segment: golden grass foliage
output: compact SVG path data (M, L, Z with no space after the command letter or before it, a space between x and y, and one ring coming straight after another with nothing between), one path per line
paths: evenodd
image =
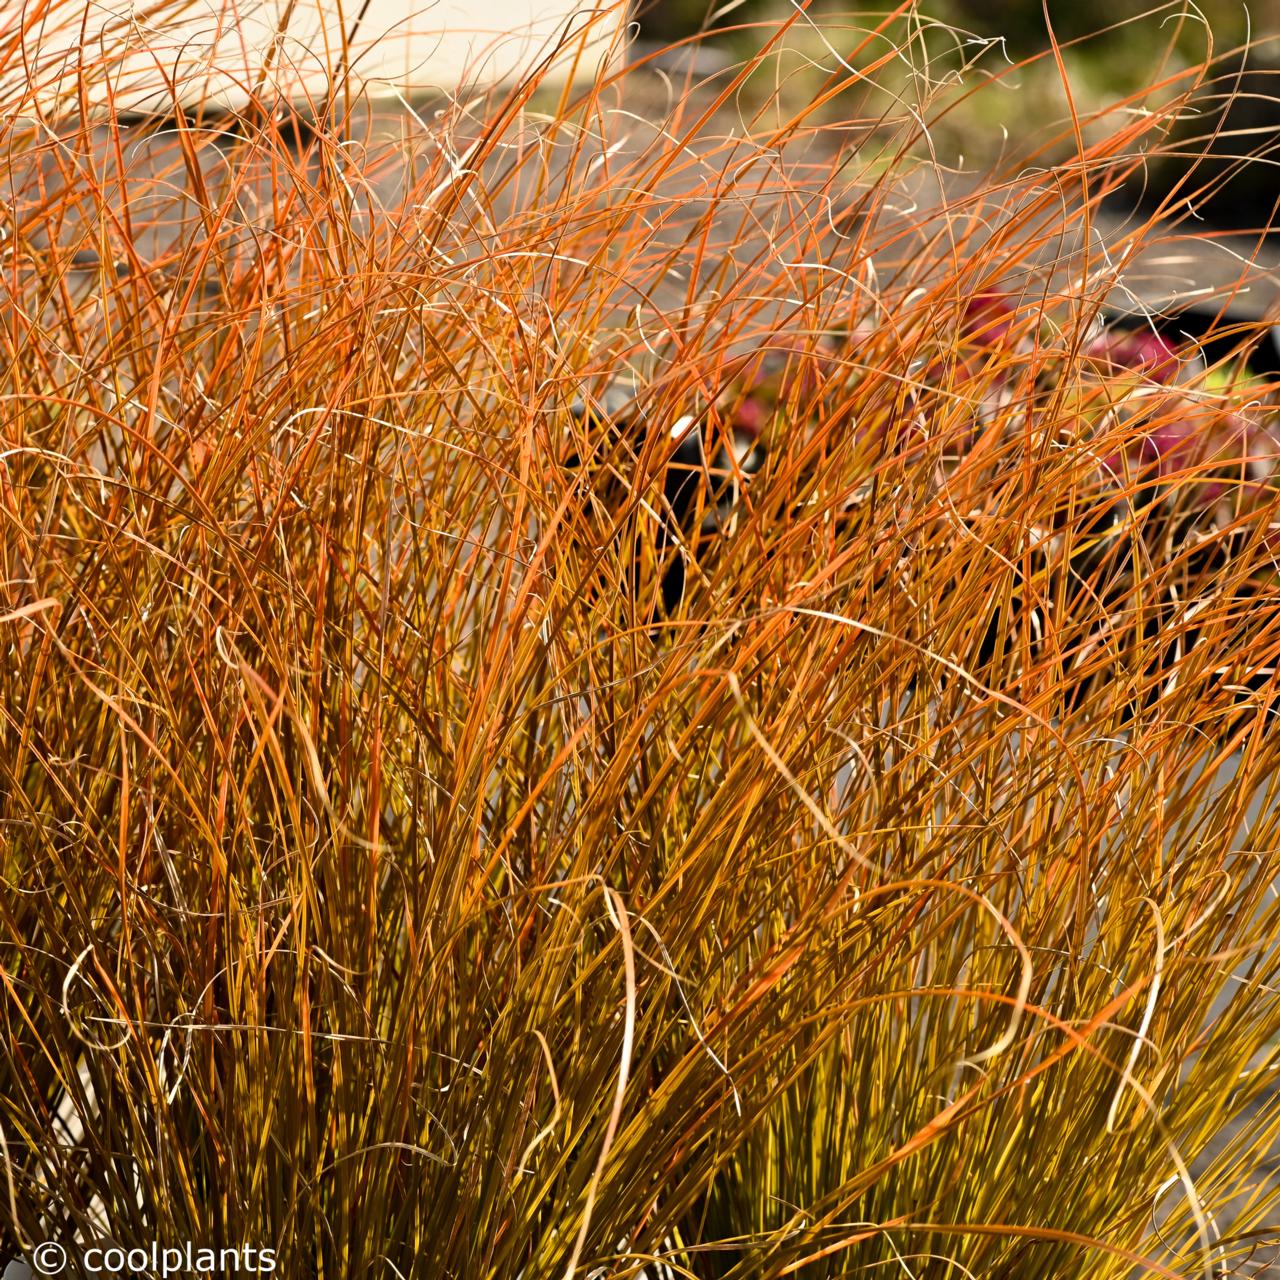
M1267 1097L1277 1046L1275 661L1280 648L1267 423L1270 388L1189 371L1173 389L1097 358L1090 327L1148 226L1103 253L1091 232L1102 194L1153 144L1200 72L1168 73L1159 110L1088 113L1064 93L1061 120L980 180L939 174L928 125L1005 64L946 79L905 10L828 59L816 97L751 96L803 15L760 33L759 57L708 86L674 85L659 111L647 69L624 71L575 101L516 90L373 116L335 105L296 149L264 105L237 121L82 125L6 102L0 296L0 1144L5 1240L275 1246L285 1277L849 1276L1104 1277L1228 1275L1260 1250L1277 1195L1259 1169L1280 1123ZM714 442L767 396L762 469L730 477L731 511L702 534L673 516L669 464L685 414ZM619 381L636 387L625 425L571 409ZM658 585L679 558L685 585L664 607ZM998 289L999 338L974 323Z

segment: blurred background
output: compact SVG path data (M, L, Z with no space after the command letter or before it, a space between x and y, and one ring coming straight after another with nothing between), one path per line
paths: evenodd
M1194 25L1198 9L1219 41L1240 42L1251 27L1254 35L1274 34L1280 26L1280 5L1274 0L1202 0L1194 8L1175 2L1152 6L1103 0L1051 0L1048 9L1059 42L1085 38L1115 25L1110 42L1118 48L1130 45L1137 52L1135 40L1125 38L1126 25L1146 15L1163 22L1185 10ZM1008 0L1004 4L985 0L922 0L917 9L926 18L963 28L982 38L1005 38L1011 56L1042 50L1048 43L1043 7L1037 0ZM666 41L683 38L702 30L726 31L742 24L774 19L795 9L783 0L720 0L709 4L704 0L655 0L638 8L637 19L646 38ZM837 14L871 25L897 7L886 2L852 7L829 0L815 0L806 11L816 19Z
M1206 0L1147 5L1114 0L1050 0L1048 11L1068 76L1076 112L1083 117L1131 97L1130 110L1158 109L1179 93L1188 97L1160 150L1109 204L1116 210L1148 210L1179 200L1184 215L1227 230L1275 225L1280 179L1280 0ZM1008 133L1060 126L1071 117L1040 0L923 0L909 13L890 18L895 6L883 2L854 9L833 0L815 0L799 14L782 43L791 58L789 91L798 98L815 92L838 54L860 68L882 56L890 38L908 50L896 88L930 104L932 159L965 167L994 162ZM641 40L649 45L694 39L698 55L688 60L698 74L715 74L747 57L798 7L784 0L658 0L637 10ZM874 121L877 108L871 93L856 101L852 93L827 105L830 120ZM999 79L998 93L971 92L984 75ZM942 111L948 78L956 82L955 100ZM867 33L888 19L883 35L867 41Z

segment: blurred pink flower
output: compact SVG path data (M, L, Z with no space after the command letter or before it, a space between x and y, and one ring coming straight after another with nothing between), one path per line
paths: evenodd
M962 325L962 332L965 337L984 346L1001 346L1008 341L1015 323L1016 313L1007 295L996 292L977 293L966 303Z
M1140 373L1155 381L1166 384L1173 382L1179 375L1182 365L1175 349L1160 335L1150 330L1134 331L1108 330L1092 340L1085 348L1085 355L1099 364L1107 365L1114 369Z

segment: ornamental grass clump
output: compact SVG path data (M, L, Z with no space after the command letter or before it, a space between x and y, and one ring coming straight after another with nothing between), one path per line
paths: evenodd
M982 175L951 173L930 129L1023 70L964 46L959 68L937 53L936 30L905 6L880 20L828 25L820 91L795 100L780 47L809 21L802 11L754 31L759 53L710 83L674 82L640 64L563 93L528 83L430 104L319 103L302 150L272 101L217 124L182 105L164 128L48 113L32 95L2 103L5 204L0 245L0 1020L0 1233L11 1256L59 1241L76 1267L88 1247L268 1247L284 1277L1010 1277L1224 1276L1266 1263L1278 1203L1267 1165L1277 1142L1277 653L1275 386L1249 368L1250 328L1224 359L1117 317L1135 253L1177 233L1155 221L1107 230L1101 203L1153 153L1208 68L1165 70L1145 97L1081 102L1060 46L1061 118Z

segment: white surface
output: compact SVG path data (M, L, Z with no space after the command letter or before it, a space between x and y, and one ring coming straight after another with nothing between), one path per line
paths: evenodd
M206 101L222 108L240 108L254 96L270 99L322 98L346 69L353 89L381 97L512 80L552 57L551 82L593 76L619 47L627 10L623 3L590 4L577 0L489 0L480 4L451 0L369 0L362 14L360 0L50 0L0 0L0 114L28 113L34 101L45 110L75 108L82 63L95 67L88 81L90 106L102 109L110 100L122 111L171 110L174 95L186 106ZM21 31L21 57L10 39Z

